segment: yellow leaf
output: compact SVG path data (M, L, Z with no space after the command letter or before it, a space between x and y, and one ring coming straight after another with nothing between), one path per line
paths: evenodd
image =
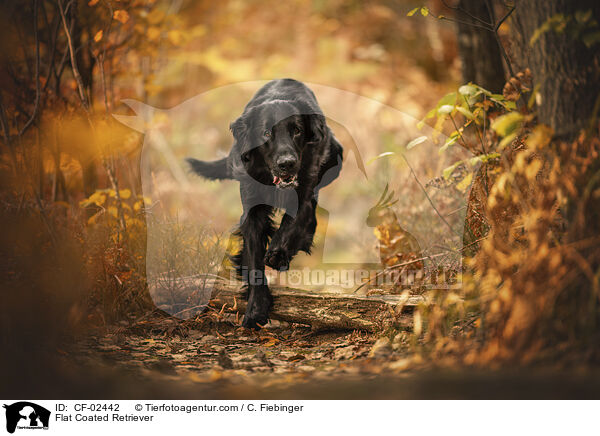
M103 30L100 30L95 34L93 39L94 39L95 42L99 42L102 39L103 35Z
M154 41L155 41L160 37L161 33L160 29L158 27L152 26L154 27L150 27L147 31L146 34L149 40Z
M131 196L131 190L127 189L121 189L123 190L119 190L120 195L121 199L123 199L125 200L130 198Z
M88 6L90 6L90 7L95 5L100 1L98 0L91 0L88 2Z
M541 124L535 127L527 139L526 143L529 148L536 149L541 149L548 145L553 137L554 133L553 129L545 125Z
M155 25L161 22L165 16L164 12L158 9L154 9L153 11L148 14L147 19L148 23L152 25Z
M200 37L204 36L207 32L207 30L205 26L201 25L195 25L191 30L191 36L195 38L196 37Z
M514 111L516 112L510 112L504 115L499 116L492 122L491 127L498 135L504 137L509 135L517 130L521 126L524 117L521 113Z
M170 42L174 45L178 46L179 45L183 42L183 33L178 30L172 30L168 32L168 38Z
M96 220L100 213L97 213L92 216L87 220L87 224L90 225L95 224Z
M93 194L88 199L90 203L93 203L99 206L103 205L106 201L106 195L103 193L98 191Z
M463 180L456 185L456 188L462 192L465 192L466 190L471 184L473 177L473 173L469 173Z
M271 338L264 344L262 345L265 347L271 347L277 345L279 342L279 340L275 338Z
M130 17L127 11L123 10L115 10L113 14L113 18L118 21L124 24L128 21Z

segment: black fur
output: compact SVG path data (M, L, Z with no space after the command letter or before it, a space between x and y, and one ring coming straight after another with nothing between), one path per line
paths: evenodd
M246 106L241 116L230 125L235 141L228 157L217 161L205 162L190 158L186 159L194 172L209 179L235 179L239 181L243 211L239 231L243 239L242 251L233 258L238 271L248 286L248 303L243 322L244 327L257 329L267 322L272 299L264 273L265 265L278 270L286 270L291 260L299 251L310 252L316 227L316 208L319 189L333 181L340 173L342 161L342 147L329 129L312 91L302 83L291 79L273 80L259 90ZM284 208L285 212L278 230L274 229L272 217L274 208Z

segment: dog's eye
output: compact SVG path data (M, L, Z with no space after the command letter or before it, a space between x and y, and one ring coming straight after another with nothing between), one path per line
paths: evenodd
M265 130L263 134L265 138L270 138L271 136L271 131L269 130Z
M296 126L294 129L294 135L300 135L302 132L301 128Z
M249 153L245 153L241 155L241 157L242 161L247 163L248 162L250 161L250 155Z

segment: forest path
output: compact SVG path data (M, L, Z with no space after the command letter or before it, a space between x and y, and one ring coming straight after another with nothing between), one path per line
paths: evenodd
M286 388L299 383L331 381L340 378L357 378L372 377L384 372L388 375L406 370L417 360L407 358L408 336L399 333L398 337L378 339L375 335L357 331L330 331L312 332L309 327L272 321L259 332L247 330L225 319L218 321L211 317L204 317L194 321L179 321L172 318L159 318L130 325L114 326L100 329L78 341L69 352L79 364L89 366L103 364L126 372L141 380L165 379L172 382L219 386L219 388L253 390Z

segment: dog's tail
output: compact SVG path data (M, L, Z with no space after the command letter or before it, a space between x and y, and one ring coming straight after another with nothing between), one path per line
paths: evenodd
M227 157L216 161L205 162L207 161L202 161L192 158L186 158L186 160L190 166L193 172L210 180L232 179L227 163Z

